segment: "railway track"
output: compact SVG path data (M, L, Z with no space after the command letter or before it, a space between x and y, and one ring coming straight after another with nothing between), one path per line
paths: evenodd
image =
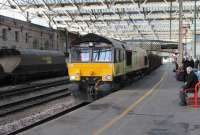
M47 122L55 119L64 115L80 108L89 104L89 102L86 102L82 101L80 102L75 104L67 109L61 111L45 118L43 119L41 119L36 122L34 122L28 125L26 125L23 127L19 129L11 131L10 132L5 134L6 135L11 135L20 133L32 128L33 128Z
M70 95L70 92L67 87L67 85L70 82L65 79L61 79L59 80L46 82L40 83L35 83L28 85L21 85L17 87L7 88L1 89L0 92L0 117L4 116L11 113L22 110L26 108L34 106L40 104L59 98Z
M4 97L11 96L17 94L29 92L40 89L56 86L63 84L67 84L70 82L66 79L68 78L59 78L54 80L52 79L45 81L41 82L39 81L31 83L27 83L25 84L12 86L6 87L1 87L0 90L0 97Z
M68 103L64 103L64 104L55 108L50 109L46 113L45 111L34 115L23 118L11 123L7 123L6 125L1 125L0 128L0 134L6 135L10 135L19 133L49 121L57 118L61 116L77 109L90 103L87 102L78 100L78 101L74 100L69 89L70 88L71 88L70 82L65 78L51 80L51 79L47 81L38 81L33 83L14 86L4 87L6 88L0 88L0 117L5 118L5 117L15 115L15 112L19 113L23 112L24 109L28 108L32 109L32 107L37 107L37 105L42 105L49 102L57 99L61 99L64 97L69 98L69 105ZM49 115L48 113L50 111Z

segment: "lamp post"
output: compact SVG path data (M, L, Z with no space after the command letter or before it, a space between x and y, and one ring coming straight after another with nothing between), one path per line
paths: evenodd
M179 0L179 40L178 49L179 53L178 60L178 65L181 66L182 66L183 52L183 48L182 41L183 37L182 32L182 21L183 17L182 19L183 6L182 3L183 5L183 0Z

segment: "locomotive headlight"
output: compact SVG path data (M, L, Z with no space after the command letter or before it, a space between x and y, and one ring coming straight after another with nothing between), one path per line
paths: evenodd
M104 75L102 79L104 81L112 81L112 75Z
M71 75L70 78L70 80L75 80L76 78L76 76L75 75Z
M80 76L77 72L77 74L73 75L70 76L70 80L80 80Z

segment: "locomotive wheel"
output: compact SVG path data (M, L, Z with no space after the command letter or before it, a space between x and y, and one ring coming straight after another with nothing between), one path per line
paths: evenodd
M97 97L97 94L95 90L94 86L88 86L87 89L88 100L90 101L94 101Z

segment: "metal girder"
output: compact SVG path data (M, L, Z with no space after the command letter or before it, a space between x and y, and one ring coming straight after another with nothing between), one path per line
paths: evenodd
M6 0L1 0L0 3L0 10L5 9L11 8L15 8L15 6L11 6L11 4Z
M179 6L177 0L10 0L10 7L14 6L17 8L10 8L14 11L22 11L27 19L27 12L32 16L36 16L41 18L45 18L53 27L63 27L69 30L76 31L80 33L85 33L90 32L99 33L103 35L114 37L120 39L156 39L171 40L178 41L178 20L179 16L178 12ZM194 10L194 5L193 1L187 0L183 0L183 25L187 25L189 33L185 38L192 39L192 28L194 16L193 14ZM197 33L200 33L200 23L199 8L197 10ZM200 6L200 2L197 0L197 7ZM1 2L0 5L1 8Z

